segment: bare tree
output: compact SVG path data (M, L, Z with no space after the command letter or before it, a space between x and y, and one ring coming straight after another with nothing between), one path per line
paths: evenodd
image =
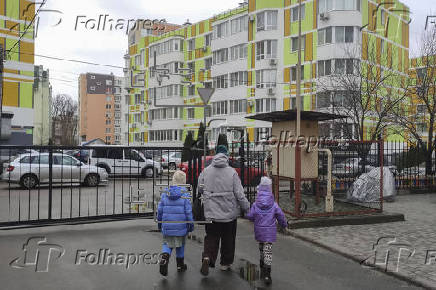
M401 132L403 136L411 141L415 141L424 154L426 162L426 175L432 173L432 155L436 148L435 136L434 131L436 127L436 33L436 27L432 27L431 29L423 32L419 45L419 57L414 60L412 64L414 68L411 72L412 85L409 89L409 106L403 107L396 111L396 121L402 128Z
M407 94L404 88L408 86L408 80L405 74L401 75L393 66L393 52L387 53L390 57L383 56L380 43L375 40L363 45L344 45L345 59L335 59L335 65L331 64L331 76L319 79L320 94L327 93L330 109L336 114L347 116L347 118L336 120L333 125L342 129L347 137L360 141L371 141L378 140L392 125L394 108L399 107L406 98Z
M53 134L52 138L57 144L62 145L69 146L76 145L75 137L77 132L77 117L78 103L71 98L71 96L64 94L59 94L52 100L52 112L53 128L52 130Z

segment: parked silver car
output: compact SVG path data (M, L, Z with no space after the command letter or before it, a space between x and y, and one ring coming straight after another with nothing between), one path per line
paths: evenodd
M161 164L163 168L168 168L171 170L176 170L179 165L181 164L182 152L178 151L179 152L171 152L168 154L163 154L161 160Z
M49 153L42 153L37 155L31 154L25 154L21 155L8 164L2 175L2 179L10 183L16 183L27 189L31 189L41 184L45 184L49 183ZM52 173L52 183L80 183L89 186L95 186L108 181L108 175L105 169L90 165L86 165L75 158L71 156L57 153L53 154Z

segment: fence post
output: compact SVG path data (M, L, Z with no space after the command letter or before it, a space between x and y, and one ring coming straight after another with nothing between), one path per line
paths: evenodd
M52 183L53 177L53 147L50 147L49 150L49 191L48 210L48 219L51 220L52 218L52 197L53 181Z

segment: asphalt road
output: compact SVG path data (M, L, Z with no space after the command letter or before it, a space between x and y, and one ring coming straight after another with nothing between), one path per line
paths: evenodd
M181 275L176 272L174 254L169 264L169 276L165 279L158 274L158 266L151 260L128 266L120 260L120 264L96 263L90 255L98 256L100 249L106 249L112 253L124 255L146 253L152 254L161 252L161 234L154 231L157 225L150 220L137 220L99 224L68 226L64 225L54 227L0 231L0 276L2 289L146 289L154 290L167 289L298 289L332 289L336 290L349 289L419 289L386 274L363 267L356 263L343 257L288 236L280 236L273 247L273 269L272 273L273 283L270 288L257 281L250 283L239 277L239 260L244 259L254 263L258 263L258 246L253 237L252 224L245 220L239 220L235 265L232 272L222 272L218 269L212 269L208 277L201 276L199 270L203 244L187 239L185 258L189 270ZM203 228L197 225L195 234L202 237ZM32 237L46 238L45 242L37 243ZM48 245L53 250L50 256L44 250ZM36 250L39 250L38 263L34 265ZM27 263L23 260L26 253ZM9 264L19 257L17 262ZM59 257L60 252L64 252L63 256Z
M66 184L54 186L52 192L52 218L57 219L118 214L127 213L137 213L152 212L152 210L141 206L139 207L129 203L131 193L133 201L140 201L145 200L150 202L151 209L152 205L153 196L158 197L159 193L158 187L154 187L153 184L157 185L163 183L167 184L168 177L165 175L160 178L152 179L145 179L141 177L110 179L107 184L96 187L88 187L77 184ZM3 181L0 184L0 222L23 221L35 220L48 218L49 210L49 189L46 184L31 190L22 189L18 184L9 184Z

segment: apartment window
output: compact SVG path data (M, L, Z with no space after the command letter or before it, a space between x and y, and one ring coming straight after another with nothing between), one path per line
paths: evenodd
M107 102L111 102L112 101L112 97L111 96L107 96L106 99Z
M324 13L333 10L355 10L360 11L361 1L359 0L319 0L318 4L319 6L319 13Z
M214 78L214 87L218 89L221 89L228 88L228 75L226 74L224 75L218 76Z
M291 22L299 21L299 6L297 6L293 8L291 10ZM301 20L304 20L305 18L305 4L302 4L301 11L301 16L302 14Z
M323 29L318 30L318 45L331 44L332 42L332 27L328 27Z
M267 40L263 41L257 42L256 47L256 60L277 58L277 40Z
M226 37L229 33L230 35L229 21L228 21L221 23L213 27L214 33L214 38L216 39Z
M247 111L247 100L231 100L230 103L230 114L235 114L246 113Z
M193 120L195 117L195 110L194 108L191 108L187 109L187 116L188 120Z
M257 14L257 31L270 30L276 30L277 28L277 22L278 12L276 11L264 11Z
M230 48L230 56L231 60L244 59L246 59L248 54L247 45L245 44L240 45L234 46Z
M213 60L214 64L218 64L223 63L228 61L228 48L224 48L226 49L222 49L213 52Z
M353 64L353 59L335 59L335 74L353 74L354 69Z
M256 73L256 87L259 88L267 88L276 87L276 74L277 74L276 70L257 70Z
M326 76L331 75L331 60L321 60L323 61L318 61L318 77Z
M264 99L256 99L255 107L256 113L270 112L276 110L276 99L273 99L268 98Z
M106 120L106 125L110 125L111 124L111 120L109 119Z
M106 133L111 133L111 128L106 128Z
M292 37L291 40L291 48L292 52L294 52L298 50L298 37ZM305 49L305 45L306 41L305 42L306 37L304 34L301 38L301 47L303 51Z
M292 81L296 81L297 79L297 67L295 66L293 67L291 67L291 79ZM302 64L301 69L301 74L300 74L302 81L304 78L304 67Z
M212 58L208 58L206 59L205 60L205 68L206 70L210 70L212 66Z
M212 105L212 114L213 116L226 115L228 114L228 101L222 101L218 102L213 102Z
M233 87L237 86L246 85L248 80L248 72L244 71L239 71L241 72L235 72L230 74L230 86Z
M231 20L231 33L234 34L244 31L247 31L248 29L248 16L244 16L236 19Z
M192 39L188 40L188 50L190 51L195 50L195 39Z
M188 88L188 95L190 96L194 96L195 94L195 85L190 85Z
M211 46L211 42L212 34L209 34L205 35L205 46Z
M331 98L330 92L321 92L317 94L317 108L325 108L330 107L331 103L330 97Z
M354 27L352 26L339 26L335 27L335 42L338 43L352 43L354 39Z

